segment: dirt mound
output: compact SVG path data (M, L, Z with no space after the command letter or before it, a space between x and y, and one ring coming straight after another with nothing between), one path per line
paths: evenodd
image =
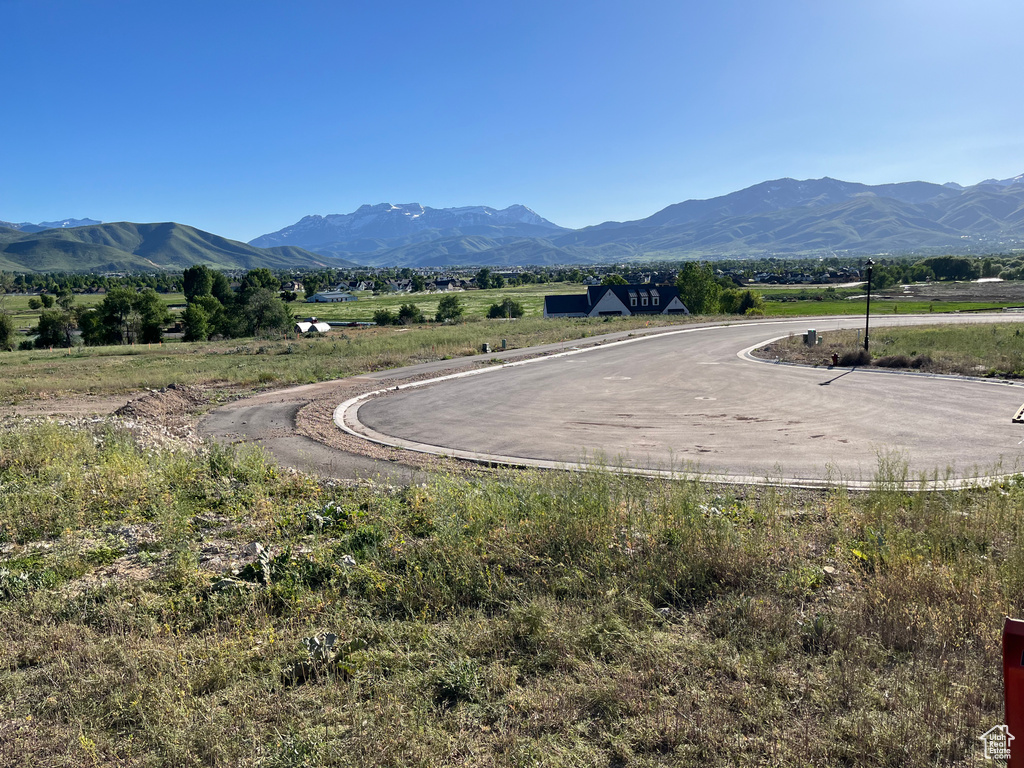
M115 411L113 415L125 418L166 423L193 413L197 408L206 403L207 399L202 389L192 386L171 384L167 388L153 391L128 403Z
M120 426L131 431L141 446L152 447L163 446L196 449L202 444L201 438L195 432L195 422L198 411L209 402L206 389L193 386L172 384L166 388L152 391L129 402L115 411L113 415Z

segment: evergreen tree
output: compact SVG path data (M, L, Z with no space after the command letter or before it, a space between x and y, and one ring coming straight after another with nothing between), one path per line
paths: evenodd
M196 302L190 302L182 314L182 321L185 329L183 339L187 342L207 340L210 334L210 318L203 306Z
M424 315L416 305L411 303L401 305L398 314L398 322L401 324L416 324L425 322Z
M449 294L441 298L435 317L436 322L456 321L462 317L464 310L462 303L458 296Z

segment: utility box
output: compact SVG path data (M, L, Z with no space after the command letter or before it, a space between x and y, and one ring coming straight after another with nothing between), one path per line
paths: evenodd
M502 338L501 343L501 348L502 350L506 350L507 346L507 340Z
M1006 617L1003 630L1003 664L1005 707L1005 723L1008 734L1007 738L1010 755L1007 764L1008 768L1024 768L1024 621ZM1014 746L1013 741L1020 742Z
M483 343L482 346L482 353L488 353L491 351L490 348L490 344L488 343Z
M816 329L809 329L806 334L804 334L803 338L805 345L810 346L816 346L818 342L817 338Z

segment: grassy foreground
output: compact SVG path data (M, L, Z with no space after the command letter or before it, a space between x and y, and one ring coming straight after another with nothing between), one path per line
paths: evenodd
M734 765L897 766L979 764L979 735L1002 720L999 634L1003 615L1024 611L1024 487L1019 482L986 490L908 494L893 490L901 467L883 460L875 491L854 498L842 492L797 497L769 489L741 496L690 480L655 482L606 474L508 473L481 479L436 476L423 487L348 489L277 471L258 451L182 453L143 450L112 426L76 431L48 423L0 430L0 761L5 765L97 766L542 765L730 766Z

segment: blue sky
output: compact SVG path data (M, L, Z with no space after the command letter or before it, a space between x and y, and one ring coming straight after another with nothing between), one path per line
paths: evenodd
M168 3L37 0L0 0L4 39L0 54L4 109L0 113L0 221L35 221L88 216L106 221L178 221L244 241L285 226L308 214L349 213L361 204L419 202L433 207L524 204L565 227L641 218L680 200L718 196L768 179L832 177L867 183L920 180L969 184L1024 173L1024 107L1019 39L1024 9L1019 0L898 0L737 2L560 0L514 2L281 2L213 0Z

